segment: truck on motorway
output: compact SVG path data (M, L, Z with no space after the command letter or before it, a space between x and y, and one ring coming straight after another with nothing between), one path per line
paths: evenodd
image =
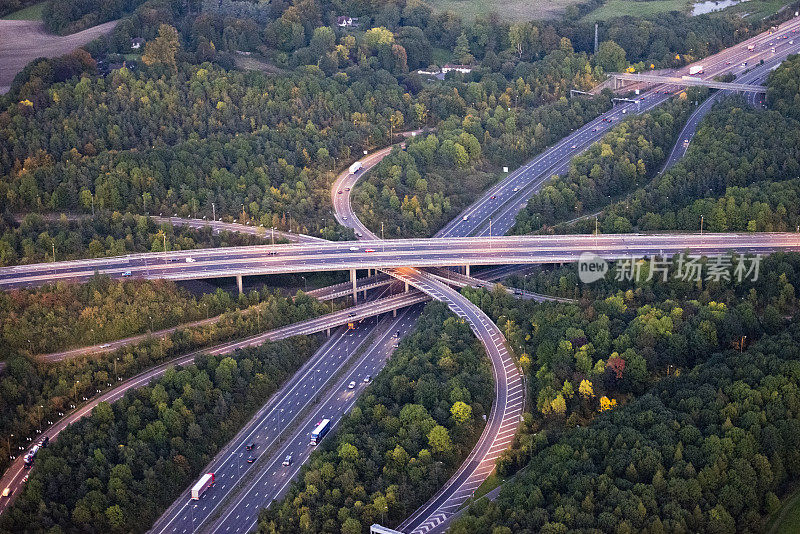
M755 45L751 44L750 45L749 44L747 48L748 50L749 51L753 51L755 49Z
M310 444L315 446L319 443L324 436L329 430L331 421L328 419L324 419L320 422L319 422L311 434L311 440Z
M689 71L689 75L694 75L701 74L705 71L702 65L696 65L694 66L690 66Z
M356 174L359 170L363 168L363 165L361 161L355 161L349 168L349 173L352 174Z
M191 499L195 500L199 500L201 495L204 493L207 488L214 484L214 473L205 473L191 489Z

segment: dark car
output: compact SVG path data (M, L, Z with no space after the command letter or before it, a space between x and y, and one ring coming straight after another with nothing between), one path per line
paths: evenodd
M248 463L252 463L255 462L256 458L255 456L249 456L247 460Z
M246 445L246 450L252 450L256 448L257 446L258 445L254 442L251 442Z

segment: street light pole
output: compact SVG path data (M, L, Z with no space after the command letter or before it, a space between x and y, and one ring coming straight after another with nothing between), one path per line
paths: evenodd
M212 217L214 221L216 221L215 210L215 205L216 204L212 203Z

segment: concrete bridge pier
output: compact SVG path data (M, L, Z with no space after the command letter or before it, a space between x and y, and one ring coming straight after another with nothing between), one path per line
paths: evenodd
M238 290L238 293L241 295L243 292L243 279L242 275L236 275L236 282Z
M393 318L397 316L397 309L392 310Z
M465 265L465 275L469 277L470 275L470 265Z
M408 282L404 282L404 292L409 292L409 286Z
M356 269L350 269L350 277L352 285L353 302L355 305L358 301L357 281L356 276Z

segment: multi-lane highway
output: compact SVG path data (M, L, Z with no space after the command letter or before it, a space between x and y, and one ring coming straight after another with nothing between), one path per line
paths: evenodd
M217 483L197 501L190 500L188 492L181 495L156 523L150 532L160 534L193 532L202 525L205 530L229 533L250 531L256 522L259 510L284 492L313 448L309 445L311 428L321 419L328 418L335 425L355 401L358 393L368 386L364 379L377 373L396 346L400 336L405 335L413 324L420 310L416 308L404 311L395 318L386 318L373 343L363 348L364 341L370 337L371 326L362 324L354 330L337 333L310 362L285 385L256 416L216 457L206 468L206 472L214 472ZM281 465L288 454L292 455L291 466ZM248 443L257 445L251 451L245 450ZM352 390L348 386L351 381L357 383Z
M369 269L413 268L451 266L562 263L575 261L583 251L591 251L609 259L665 253L674 254L687 249L695 253L715 254L728 251L756 253L767 253L779 250L798 250L800 235L793 233L718 233L714 234L638 234L481 237L388 240L359 243L345 242L207 249L167 253L168 257L179 261L166 262L163 253L151 253L112 258L27 265L0 269L0 288L7 289L16 287L41 285L59 280L86 280L96 272L123 279L128 272L130 276L179 280L299 272ZM186 264L185 257L190 257L193 261Z
M443 237L477 235L490 235L489 219L491 222L491 235L503 235L514 225L516 214L527 204L527 200L540 189L542 185L554 175L566 172L571 159L599 139L620 120L629 114L646 112L659 105L683 89L678 87L659 85L638 96L638 103L623 103L586 124L514 171L506 178L491 188L477 201L468 207L436 235ZM709 79L728 73L739 75L747 71L764 76L772 68L791 54L800 52L800 19L796 18L782 24L774 34L763 33L698 62L705 68L702 78ZM761 79L758 75L752 76L748 73L736 80L754 84ZM674 72L678 76L688 74L689 65ZM771 47L777 43L774 54ZM762 59L766 64L760 65Z
M423 287L437 298L448 299L457 307L459 295L431 277L410 269L396 269L402 267L520 263L575 260L577 254L563 249L593 250L614 257L678 251L688 247L697 252L711 253L732 249L738 251L767 252L780 249L798 250L797 234L726 235L706 236L615 236L619 241L610 242L607 235L563 243L547 243L544 249L533 250L531 243L492 242L492 249L479 253L463 243L447 250L434 248L423 252L422 257L412 258L399 242L383 242L356 251L337 249L311 252L311 269L306 263L310 259L307 251L298 254L299 249L291 249L290 258L280 258L284 265L270 265L276 272L343 269L372 268L395 269L391 274ZM258 266L253 270L244 267L264 259L263 251L238 251L232 256L210 254L196 259L194 253L204 255L207 251L162 254L159 259L145 254L112 259L93 265L77 262L0 270L0 286L11 287L40 284L59 279L80 279L88 271L100 270L116 277L135 276L182 279L207 277L209 270L216 272L213 276L260 273L265 266ZM602 121L588 124L517 171L492 189L444 230L440 235L489 234L488 219L496 219L493 235L507 232L523 202L545 180L555 173L574 155L597 139L612 123ZM435 528L434 522L454 508L453 495L447 492L452 488L463 489L474 477L481 463L471 470L467 462L439 496L406 523L420 532ZM758 47L752 52L740 45L705 61L707 76L736 69L719 66L735 64L746 56L750 62L768 54L763 47L782 32L796 30L797 22L791 21L783 25L776 36L760 36L750 40ZM493 329L483 323L483 317L469 314L470 305L466 302L465 309L460 310L482 338L493 337ZM662 93L652 91L645 94L640 105L642 112L663 101L672 91ZM360 263L350 258L338 263L322 256L339 256L361 251L367 258ZM622 117L622 109L633 111L639 106L628 103L603 116L613 121ZM497 445L493 440L484 454L493 454ZM403 254L402 261L391 260L387 256ZM235 263L232 269L222 269L220 263ZM425 248L427 245L406 243L410 246ZM784 55L791 50L787 45L780 53ZM538 160L542 165L532 168ZM490 433L493 426L487 423Z

